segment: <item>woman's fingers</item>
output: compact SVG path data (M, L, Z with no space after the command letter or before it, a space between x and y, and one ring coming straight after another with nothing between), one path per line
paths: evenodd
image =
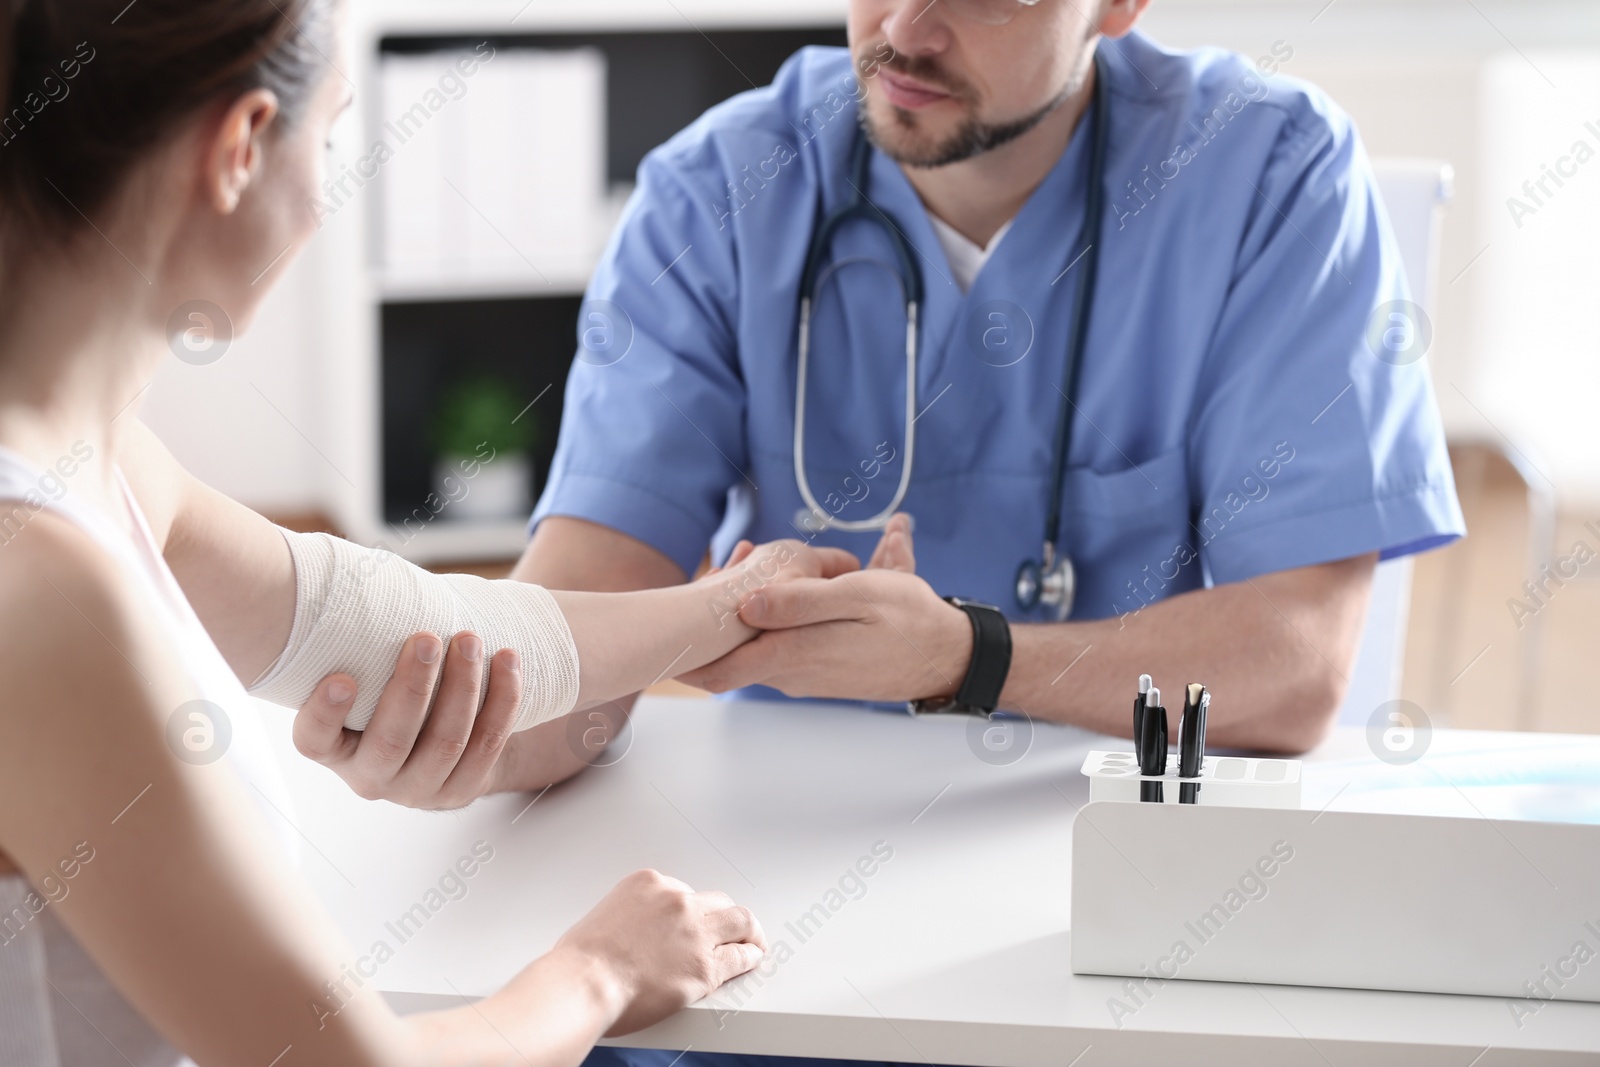
M742 540L737 543L726 561L722 565L709 567L705 573L705 577L715 575L732 568L743 562L757 546L749 540Z
M765 954L767 939L755 917L720 891L695 892L687 885L656 870L640 870L628 876L559 940L556 951L570 951L619 977L622 987L631 990L627 1003L606 1033L613 1035L629 1033L651 1025L757 965Z
M754 968L764 956L768 947L768 940L759 921L748 907L736 904L726 893L719 891L704 891L694 894L693 902L704 913L704 933L709 936L709 951L711 966L710 989L714 989L733 978Z
M820 578L832 578L841 574L857 572L861 569L860 561L854 554L842 549L825 546L813 549L818 555L821 566Z
M764 949L748 943L729 943L718 946L713 953L713 964L716 972L712 977L712 985L713 989L755 968L766 954Z
M707 929L718 943L748 943L765 952L767 941L761 925L749 908L729 903L729 906L721 907L709 913L707 917Z

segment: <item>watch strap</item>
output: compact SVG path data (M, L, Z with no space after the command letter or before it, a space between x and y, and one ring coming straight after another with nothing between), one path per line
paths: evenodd
M973 651L967 671L955 698L957 704L986 713L992 712L998 707L1002 690L1008 676L1012 655L1012 639L1008 620L996 607L949 596L946 601L960 609L968 616L974 631Z

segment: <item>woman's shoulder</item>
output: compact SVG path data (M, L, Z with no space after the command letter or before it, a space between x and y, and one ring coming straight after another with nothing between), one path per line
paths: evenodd
M143 630L137 590L123 566L94 536L67 517L49 508L31 514L23 528L0 548L0 645L7 653L0 657L0 689L8 698L0 704L0 730L8 731L16 716L39 718L27 705L30 700L47 700L62 687L97 678L110 682L113 676L130 670L136 678L151 643Z
M0 548L0 706L0 851L25 868L58 850L77 824L103 811L109 819L145 784L153 781L163 757L169 755L166 720L186 692L180 665L151 620L138 581L94 536L58 512L47 509L34 514L21 534Z

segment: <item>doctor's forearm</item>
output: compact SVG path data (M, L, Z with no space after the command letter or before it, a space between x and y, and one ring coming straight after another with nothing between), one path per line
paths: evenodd
M1343 698L1360 635L1372 565L1370 556L1179 595L1120 618L1074 623L1015 626L1012 668L1002 698L1002 707L1123 737L1131 734L1131 704L1139 674L1149 673L1163 690L1176 694L1187 682L1203 681L1213 692L1207 739L1217 746L1296 753L1311 747L1321 738ZM1181 700L1163 701L1175 716Z
M1155 607L1120 631L1116 621L1014 626L1013 664L1001 700L1002 708L1020 710L1035 718L1071 724L1107 734L1131 737L1131 703L1139 674L1150 673L1164 691L1176 694L1190 681L1202 681L1214 692L1207 737L1215 746L1267 750L1300 750L1315 743L1314 726L1333 702L1325 674L1301 658L1288 655L1283 641L1235 627L1227 634L1196 634L1152 616ZM1174 716L1180 699L1164 701Z
M1000 706L1023 711L1035 718L1067 723L1107 734L1131 737L1131 700L1139 674L1149 673L1163 690L1177 695L1187 682L1202 681L1214 692L1207 737L1215 746L1278 751L1303 750L1316 742L1327 709L1336 704L1328 671L1295 654L1286 641L1249 623L1197 632L1189 627L1186 606L1173 602L1170 611L1155 604L1120 629L1118 620L1014 626L1013 662ZM1173 715L1181 702L1175 698L1164 701Z

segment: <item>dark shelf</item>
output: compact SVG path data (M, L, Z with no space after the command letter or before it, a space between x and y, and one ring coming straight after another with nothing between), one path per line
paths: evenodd
M524 418L537 418L537 439L534 447L535 497L545 483L555 447L567 373L574 357L580 295L501 298L386 301L381 307L381 404L384 519L395 525L424 510L433 487L431 426L441 397L462 379L489 373L505 381L521 406L540 398ZM493 33L384 37L378 45L382 53L417 53L448 49L470 50L487 39L496 49L596 47L607 55L608 179L612 184L632 182L642 156L725 98L770 82L783 62L804 45L845 45L843 28L801 27L748 30L514 34Z
M505 380L519 411L528 403L534 404L519 421L534 420L535 495L548 475L561 415L565 381L576 348L575 331L581 297L567 297L387 304L382 307L382 448L385 521L397 524L423 506L432 489L433 451L430 432L440 398L459 381L487 374Z

